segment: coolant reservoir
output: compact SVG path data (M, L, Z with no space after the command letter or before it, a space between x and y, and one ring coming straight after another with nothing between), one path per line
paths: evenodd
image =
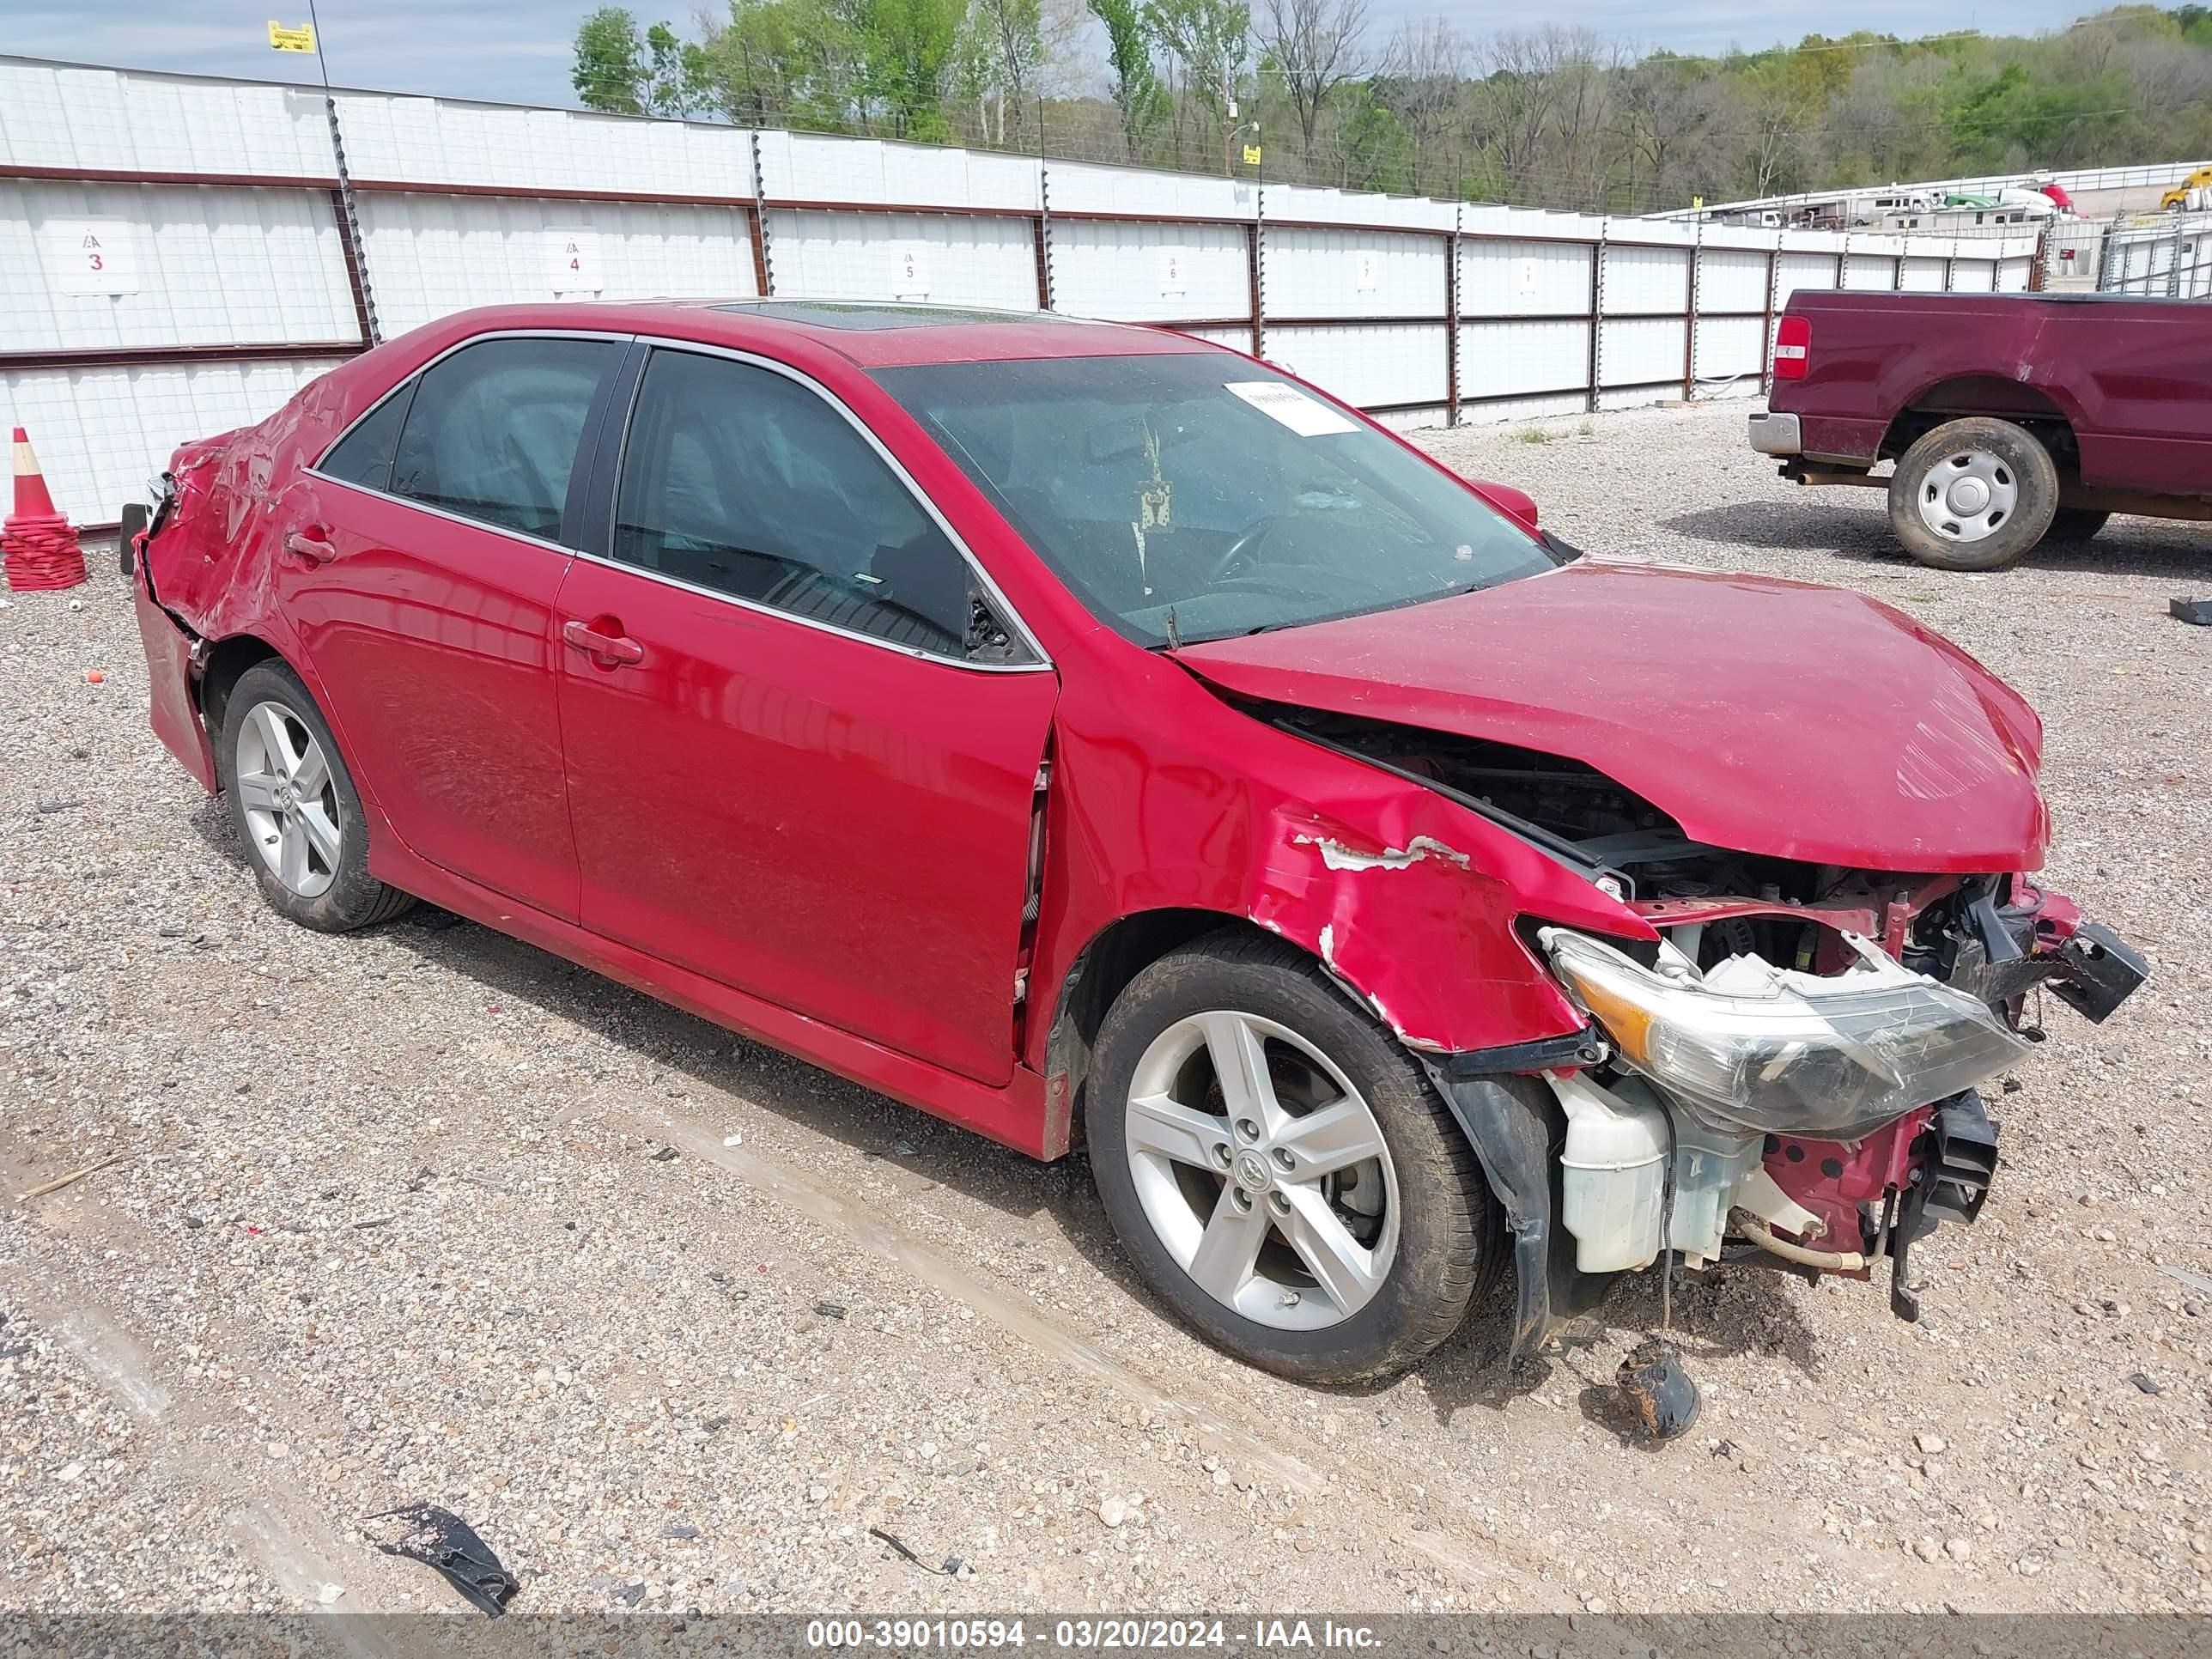
M1761 1164L1763 1136L1739 1135L1708 1127L1683 1112L1675 1115L1674 1189L1668 1230L1669 1246L1682 1252L1691 1266L1698 1266L1719 1254L1729 1211L1743 1181Z
M1580 1073L1548 1079L1569 1119L1562 1163L1562 1223L1577 1243L1577 1265L1584 1273L1607 1273L1648 1267L1661 1249L1664 1175L1669 1138L1666 1113L1636 1085L1636 1096L1601 1087Z

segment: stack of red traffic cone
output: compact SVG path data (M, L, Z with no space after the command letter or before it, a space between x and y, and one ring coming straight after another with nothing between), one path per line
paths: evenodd
M87 580L86 565L76 532L56 509L24 428L19 426L13 432L15 484L14 511L0 527L0 567L3 567L8 586L16 591L69 588Z

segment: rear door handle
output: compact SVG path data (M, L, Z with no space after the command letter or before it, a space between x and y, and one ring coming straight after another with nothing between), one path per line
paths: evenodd
M283 544L287 551L318 565L328 562L336 557L337 550L324 535L306 531L294 531L287 535Z
M573 619L563 623L562 637L568 645L610 664L635 664L641 661L644 653L641 643L619 631L620 623L600 618L603 626L617 631L603 631L602 626Z

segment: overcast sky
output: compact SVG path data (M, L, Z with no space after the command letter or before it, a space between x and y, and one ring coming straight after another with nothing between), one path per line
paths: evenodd
M357 87L536 103L574 103L568 76L574 30L592 4L487 0L456 4L433 0L317 0L332 82ZM0 52L253 78L313 79L313 60L268 49L267 21L305 21L307 0L103 0L64 6L49 0L0 0ZM1816 28L1832 35L1863 27L1913 35L1983 25L1994 32L2039 32L2097 8L2096 0L2010 0L2004 5L1947 0L1658 0L1628 8L1605 0L1547 0L1540 18L1588 27L1635 45L1702 52L1792 42ZM1436 0L1370 0L1378 37L1401 19L1449 14L1465 33L1476 36L1530 21L1528 9L1439 5ZM665 16L690 32L698 0L675 0L675 4L633 6L644 22Z

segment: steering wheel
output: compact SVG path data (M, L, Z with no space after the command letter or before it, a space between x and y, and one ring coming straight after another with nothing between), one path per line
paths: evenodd
M1284 522L1286 514L1270 514L1257 520L1239 535L1214 562L1206 573L1207 581L1217 584L1230 579L1243 567L1251 563L1251 556L1264 540Z

